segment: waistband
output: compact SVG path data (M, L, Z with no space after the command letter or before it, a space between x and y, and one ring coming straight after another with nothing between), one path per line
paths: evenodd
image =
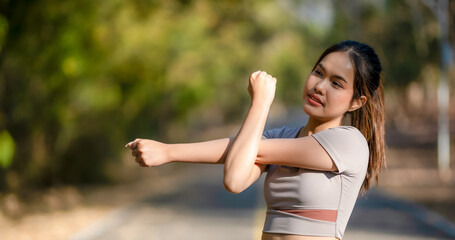
M337 210L306 210L286 210L268 209L267 212L263 232L269 233L292 234L296 235L317 236L336 237L336 220Z
M321 209L276 209L276 211L280 211L285 212L290 214L294 214L303 217L319 220L332 222L336 222L337 216L337 210Z

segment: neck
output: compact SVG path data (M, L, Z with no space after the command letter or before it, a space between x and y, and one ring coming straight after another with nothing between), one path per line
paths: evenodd
M335 119L328 121L322 121L315 119L310 116L308 122L299 135L302 136L309 136L318 132L331 128L341 126L342 120L343 119Z

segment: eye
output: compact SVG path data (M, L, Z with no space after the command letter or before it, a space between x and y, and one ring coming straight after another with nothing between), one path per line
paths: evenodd
M322 72L320 70L316 69L315 68L314 73L318 76L322 76Z
M332 85L337 88L342 88L342 86L339 82L335 81L332 81Z

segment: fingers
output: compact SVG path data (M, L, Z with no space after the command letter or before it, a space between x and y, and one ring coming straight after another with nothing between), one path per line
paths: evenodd
M271 75L264 71L261 71L260 76L264 77L265 78L273 78Z
M261 72L260 70L259 70L255 72L250 75L250 80L257 78L258 76Z
M276 78L275 78L271 75L264 71L259 70L251 74L250 79L255 79L259 77L266 78L268 78L276 80Z
M135 161L140 165L138 166L145 167L149 167L143 160L140 156L139 156L135 158Z
M137 148L137 145L140 140L143 140L138 138L136 139L135 140L130 142L125 145L125 147L128 147L133 150L133 149Z
M139 151L136 147L132 152L132 156L135 157L139 156Z
M143 162L143 158L142 160L141 156L136 156L135 158L135 162L139 163Z
M255 78L260 78L258 77L265 78L266 78L268 74L264 71L258 71Z
M142 139L135 139L135 140L128 143L124 146L130 148L132 151L132 153L131 153L134 158L135 162L139 164L139 166L144 167L149 167L144 161L142 158L141 153L138 146L139 145L141 140L144 140Z

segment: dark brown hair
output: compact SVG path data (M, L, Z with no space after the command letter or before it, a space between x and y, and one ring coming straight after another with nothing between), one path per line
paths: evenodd
M373 48L363 43L349 40L337 43L325 50L318 60L314 68L329 54L333 52L344 52L348 53L351 60L355 67L354 84L354 90L353 99L357 99L364 95L367 99L366 103L360 108L350 113L351 115L351 125L357 128L364 136L368 142L369 150L369 162L366 176L361 189L363 191L368 189L373 179L378 183L378 175L384 164L385 166L385 131L384 127L385 123L384 94L381 79L381 74L382 68L379 58Z

